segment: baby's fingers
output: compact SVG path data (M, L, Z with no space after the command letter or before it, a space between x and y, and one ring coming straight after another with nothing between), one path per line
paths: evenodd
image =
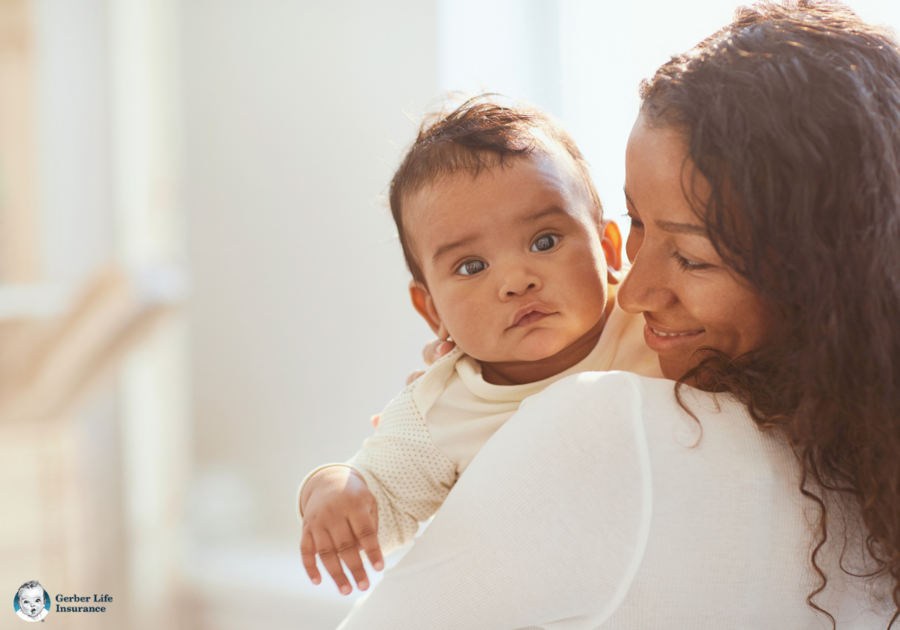
M454 342L437 339L426 344L422 355L426 365L431 365L441 357L450 352L455 346Z
M407 386L411 384L425 373L424 371L413 371L407 376L406 381Z
M354 535L358 542L360 547L364 550L372 566L375 570L380 571L384 568L384 563L378 540L377 509L374 515L366 513L354 513L350 518L350 525Z
M367 590L369 586L367 577L358 548L359 544L348 522L345 521L334 527L330 532L340 558L351 572L360 590Z
M316 564L316 546L313 538L308 529L304 529L300 545L301 555L304 567L313 584L317 585L321 583L321 576Z
M315 544L318 554L326 570L332 577L340 592L345 595L349 594L353 589L344 573L336 545L327 530L319 530L314 533Z

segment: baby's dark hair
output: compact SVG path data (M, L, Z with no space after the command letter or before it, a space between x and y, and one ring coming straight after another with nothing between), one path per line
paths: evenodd
M391 182L389 199L391 209L407 265L414 278L424 284L425 279L414 253L404 226L402 209L404 201L412 194L442 178L464 170L475 177L485 169L508 165L511 159L537 154L548 155L558 146L574 161L579 178L595 209L598 226L602 218L602 206L590 175L588 164L572 139L552 116L536 108L528 106L507 107L499 104L487 94L471 98L447 115L441 112L427 116L423 121L416 139L405 155Z

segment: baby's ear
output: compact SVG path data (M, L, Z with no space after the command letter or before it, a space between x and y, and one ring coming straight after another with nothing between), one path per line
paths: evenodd
M601 225L601 245L604 251L607 264L608 278L610 284L618 284L622 279L622 236L616 223L611 220L605 220Z
M433 300L424 283L414 279L410 281L409 290L412 303L415 309L428 324L431 329L440 339L445 340L449 339L449 334L438 313Z

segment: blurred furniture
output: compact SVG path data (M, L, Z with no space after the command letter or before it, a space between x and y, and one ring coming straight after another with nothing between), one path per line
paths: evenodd
M33 282L38 278L37 195L37 176L35 108L36 87L34 47L30 0L0 0L0 140L0 242L0 282L9 283Z
M26 316L27 311L47 308L47 289L39 286L0 289L0 480L0 514L0 583L11 589L28 580L39 579L49 592L115 593L123 603L109 606L109 615L53 615L52 622L61 628L119 628L128 612L124 600L125 525L122 481L117 461L120 451L117 437L86 433L78 415L99 393L109 395L116 371L130 351L138 347L183 297L183 284L175 273L159 270L129 274L114 266L99 271L64 311L52 317Z

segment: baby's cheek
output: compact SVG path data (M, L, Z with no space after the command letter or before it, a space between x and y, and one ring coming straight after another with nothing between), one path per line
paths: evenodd
M466 302L457 302L450 311L444 320L449 333L457 345L468 354L476 355L482 351L485 338L489 338L489 327L484 309Z
M598 268L589 260L580 265L577 272L569 275L570 285L566 288L573 301L575 308L589 318L593 317L594 321L601 316L606 305L607 287L603 276Z

